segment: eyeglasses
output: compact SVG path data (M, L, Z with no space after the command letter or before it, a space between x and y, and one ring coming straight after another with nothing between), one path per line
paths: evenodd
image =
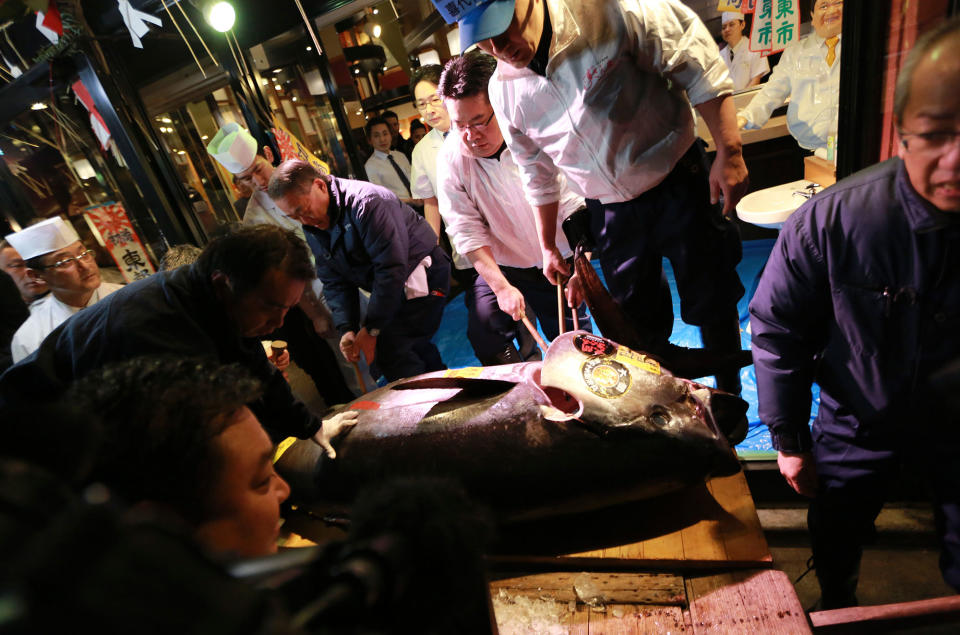
M484 131L490 123L495 113L492 110L489 116L483 123L465 124L466 125L456 124L458 130L462 133L469 131L474 134Z
M424 111L430 106L437 107L441 106L443 102L442 98L435 93L427 99L416 100L415 104L416 108L420 111Z
M960 131L936 131L924 133L912 133L900 130L899 133L903 147L909 151L921 153L934 153L943 151L960 137Z
M75 256L66 258L59 260L48 266L40 267L43 269L62 269L72 265L72 264L81 260L86 260L93 257L95 253L92 249L86 249Z

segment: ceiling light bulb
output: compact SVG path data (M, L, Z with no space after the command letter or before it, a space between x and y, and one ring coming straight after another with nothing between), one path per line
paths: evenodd
M234 8L229 2L222 1L214 4L210 7L206 15L207 22L216 30L222 32L228 31L234 26L236 15Z
M379 38L381 34L382 30L380 25L378 24L377 24L373 26L373 35L375 38Z

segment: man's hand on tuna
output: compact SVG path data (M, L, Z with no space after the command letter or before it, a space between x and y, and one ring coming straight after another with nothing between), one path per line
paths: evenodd
M321 427L314 436L313 439L324 451L327 456L331 459L336 458L336 452L332 445L332 440L348 429L356 425L359 412L354 410L339 413L330 418L323 421Z

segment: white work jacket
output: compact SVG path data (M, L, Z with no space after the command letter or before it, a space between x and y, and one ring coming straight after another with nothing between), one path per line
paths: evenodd
M546 0L553 31L545 77L500 62L489 84L490 98L506 140L522 172L530 203L538 206L559 200L557 169L566 176L569 187L579 195L609 203L631 200L660 183L695 140L695 124L691 103L696 105L733 92L732 82L713 39L697 15L677 0Z
M734 89L738 91L745 89L751 80L758 75L765 75L770 72L769 61L759 52L749 50L749 41L748 37L742 37L735 47L725 46L720 51L721 57L727 66L730 73Z
M827 47L825 39L813 33L803 39L787 46L768 80L746 108L738 113L747 120L746 128L760 128L767 122L773 110L783 105L789 96L790 102L787 112L788 129L801 147L811 150L827 146L827 138L837 126L840 70L840 52L842 40L837 42L835 50L836 58L832 67L826 64Z
M444 134L434 127L415 146L412 155L410 184L413 197L423 199L437 196L437 158L444 141Z
M57 299L52 292L30 305L30 316L15 333L11 342L12 361L16 363L28 356L37 349L46 337L61 324L82 309L65 304ZM86 306L91 306L116 290L120 289L124 285L102 282L92 295Z
M535 211L525 199L519 170L509 149L504 149L499 158L476 158L465 151L458 136L448 135L438 160L439 209L451 241L458 251L465 254L485 246L490 247L495 261L499 265L519 268L542 267L542 258L536 226ZM562 220L584 205L582 198L575 195L566 187L562 176L558 175L557 190L560 194L556 244L564 258L572 252L560 227Z

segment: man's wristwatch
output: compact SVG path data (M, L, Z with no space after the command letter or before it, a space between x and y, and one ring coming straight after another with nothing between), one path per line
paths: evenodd
M380 329L376 328L368 328L368 334L373 337L378 337L380 333Z

